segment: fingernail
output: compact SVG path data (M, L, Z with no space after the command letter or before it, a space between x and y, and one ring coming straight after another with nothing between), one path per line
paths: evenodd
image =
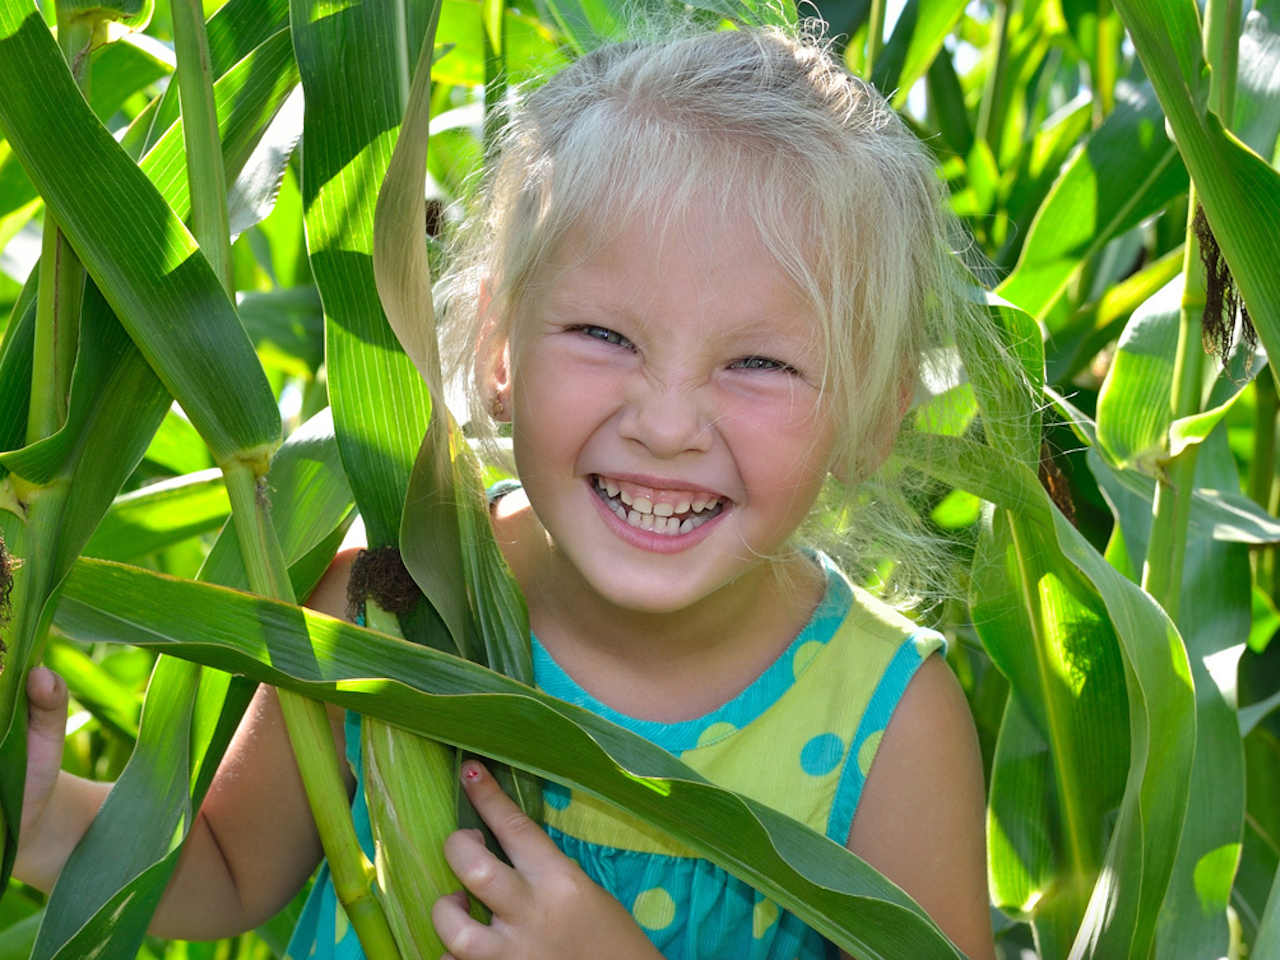
M461 772L461 776L464 781L470 783L478 782L482 774L482 769L480 765L472 761L468 761L462 765Z

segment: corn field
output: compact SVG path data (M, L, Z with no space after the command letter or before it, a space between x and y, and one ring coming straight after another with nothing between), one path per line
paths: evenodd
M0 2L0 613L0 958L282 958L304 894L266 926L229 941L190 944L147 936L147 924L217 764L258 681L286 689L295 749L324 793L322 743L304 733L323 699L366 714L390 737L403 730L509 764L508 787L535 808L538 776L613 800L739 876L862 960L960 957L921 910L871 868L779 814L708 784L656 746L530 688L524 606L471 504L486 475L446 412L428 287L446 229L461 213L510 97L623 29L650 0L229 0ZM931 387L960 395L986 431L933 417L931 452L900 443L896 465L932 478L918 510L958 545L968 598L934 611L979 730L987 784L990 893L999 954L1007 959L1280 957L1280 468L1275 449L1280 397L1267 357L1280 343L1280 0L839 0L816 6L851 69L873 80L935 154L972 242L957 253L993 292L990 309L1040 393L1034 401L980 375ZM42 661L67 679L73 704L63 768L117 786L49 898L11 878L26 763L26 672ZM372 605L370 630L299 608L358 515L373 546L395 545L429 602L397 618ZM414 918L396 905L404 862L370 863L349 861L354 886L380 884L393 956L416 957ZM691 15L711 23L795 18L795 7L746 0L690 0ZM324 842L337 879L345 842L341 825Z

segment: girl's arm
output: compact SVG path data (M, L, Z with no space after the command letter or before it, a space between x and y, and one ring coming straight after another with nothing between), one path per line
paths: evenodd
M850 833L848 847L912 896L971 960L994 960L994 945L989 912L985 844L985 794L981 758L971 714L955 676L940 656L930 656L920 667L894 713L872 765Z
M211 939L240 933L265 921L293 897L319 861L321 849L273 688L261 686L248 709L209 790L150 928L155 935L188 939ZM47 892L104 800L111 784L87 781L59 770L66 719L67 691L64 683L48 670L33 670L28 685L30 705L29 763L22 833L14 872L17 877ZM346 604L346 583L354 550L337 557L307 603L317 610L342 617ZM330 721L340 758L343 754L342 710L330 708ZM340 763L350 792L354 783L346 764Z

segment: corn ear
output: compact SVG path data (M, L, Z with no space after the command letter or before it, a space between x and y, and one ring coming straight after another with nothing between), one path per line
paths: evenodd
M464 889L444 857L444 840L457 828L458 758L455 748L408 732L366 716L362 723L363 781L375 846L375 869L385 912L403 960L436 960L446 952L430 921L430 908L439 897ZM367 603L368 625L385 633L399 635L396 619ZM479 908L473 901L472 914L484 920Z

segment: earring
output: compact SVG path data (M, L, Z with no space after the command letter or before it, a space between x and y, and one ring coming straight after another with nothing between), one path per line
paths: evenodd
M492 397L489 411L491 416L495 420L500 421L504 420L506 412L501 393L496 392Z

